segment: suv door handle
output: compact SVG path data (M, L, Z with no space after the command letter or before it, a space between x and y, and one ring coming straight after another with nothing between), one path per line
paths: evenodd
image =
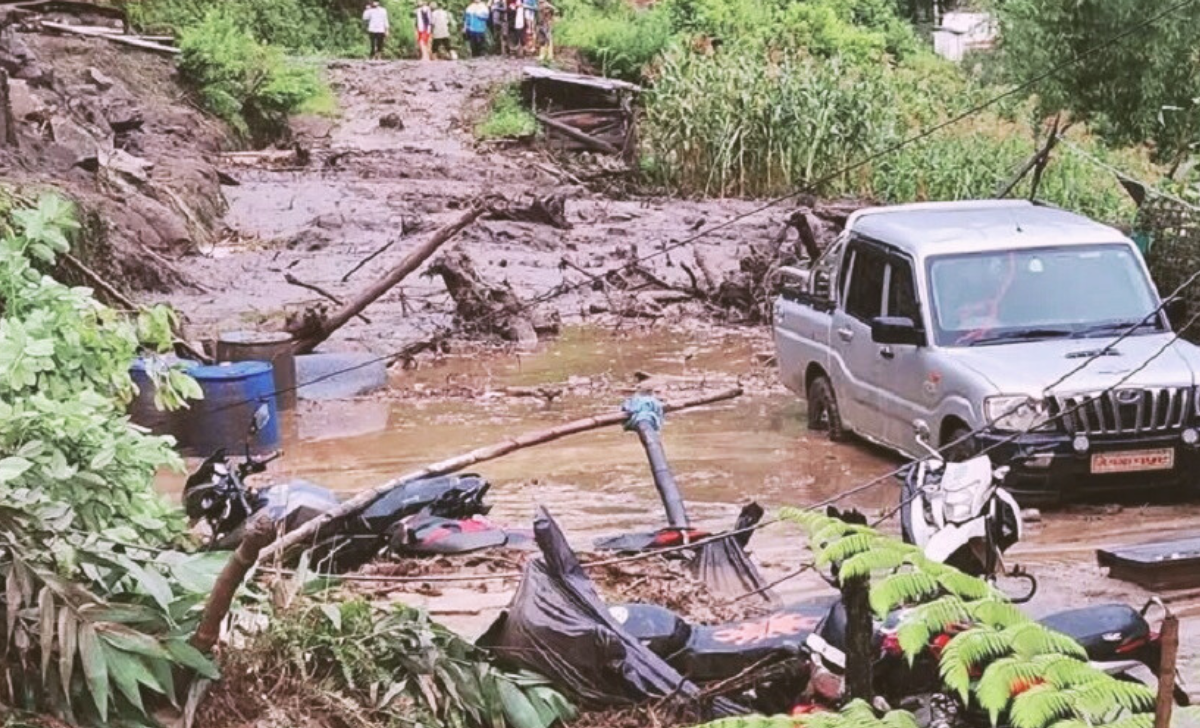
M894 359L895 354L893 349L889 346L885 346L879 350L880 355L883 359L890 360Z
M852 329L848 327L844 327L837 330L837 335L844 341L848 342L852 340L854 336L854 333Z

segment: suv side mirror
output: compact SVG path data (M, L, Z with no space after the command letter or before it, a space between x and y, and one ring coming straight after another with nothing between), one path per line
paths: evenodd
M883 344L912 345L924 345L924 334L909 317L877 317L870 322L872 342Z
M1178 296L1170 299L1166 302L1163 309L1166 314L1169 323L1171 327L1177 330L1186 323L1188 316L1188 305L1186 300Z

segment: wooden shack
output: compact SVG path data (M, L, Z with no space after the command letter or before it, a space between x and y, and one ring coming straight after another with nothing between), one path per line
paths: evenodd
M522 88L523 96L544 129L546 142L553 149L564 151L591 151L620 156L632 163L636 153L637 139L634 103L642 88L634 84L610 78L563 72L538 66L525 67Z

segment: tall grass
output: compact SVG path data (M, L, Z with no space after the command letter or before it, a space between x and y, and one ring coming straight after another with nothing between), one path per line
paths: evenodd
M822 183L814 192L827 195L851 195L889 202L991 197L1040 146L1030 123L1014 108L986 112L846 173L825 179L852 164L897 144L919 130L959 112L991 89L974 88L962 75L941 75L937 64L914 68L863 64L798 54L754 56L745 52L701 56L683 52L670 54L662 63L656 82L647 97L642 135L649 179L683 195L771 197ZM1042 178L1038 198L1113 222L1129 222L1135 209L1113 175L1064 150L1055 156ZM1122 165L1137 163L1151 180L1159 174L1140 154L1124 153ZM1083 141L1099 154L1110 154L1087 138Z

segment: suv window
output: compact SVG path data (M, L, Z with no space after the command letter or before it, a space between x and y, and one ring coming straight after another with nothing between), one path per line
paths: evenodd
M920 327L920 314L919 305L916 297L912 263L906 259L894 256L890 261L890 277L888 289L887 315L891 317L907 317Z
M848 293L847 291L845 309L849 315L866 322L881 315L885 282L885 272L889 261L883 252L871 247L859 245L853 247L854 255Z

